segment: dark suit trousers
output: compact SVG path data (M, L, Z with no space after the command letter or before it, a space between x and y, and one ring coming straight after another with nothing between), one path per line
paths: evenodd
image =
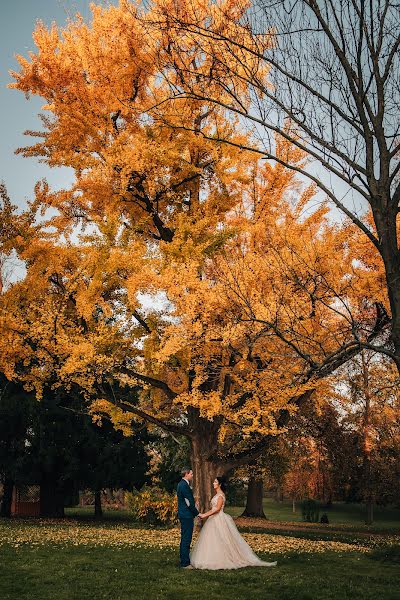
M180 563L182 567L188 566L190 563L190 547L193 533L194 525L194 518L180 518L181 530L180 555Z

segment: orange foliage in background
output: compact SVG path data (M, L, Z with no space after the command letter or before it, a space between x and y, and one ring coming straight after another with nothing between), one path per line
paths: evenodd
M139 521L152 525L171 525L176 524L178 520L177 515L177 496L155 487L150 487L144 486L140 491L126 492L125 496L125 500L133 517Z

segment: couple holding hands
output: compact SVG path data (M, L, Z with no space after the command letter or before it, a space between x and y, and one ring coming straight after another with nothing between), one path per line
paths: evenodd
M199 513L196 507L192 490L190 484L193 478L193 472L188 466L181 471L182 478L177 487L178 505L178 516L181 526L180 559L181 567L189 569L235 569L249 566L268 567L276 566L276 562L265 562L258 558L240 534L231 516L224 512L225 500L225 482L223 477L216 477L213 483L215 494L211 501L211 509L205 513ZM194 519L197 515L204 523L191 554L190 549L194 526Z

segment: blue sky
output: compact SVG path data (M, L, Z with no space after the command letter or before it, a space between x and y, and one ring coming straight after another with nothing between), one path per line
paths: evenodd
M50 186L54 189L63 187L72 181L73 173L71 169L51 168L34 158L27 158L13 153L17 148L29 145L37 140L22 134L26 130L42 130L41 122L37 116L44 101L36 96L26 100L23 93L6 87L12 80L8 70L19 70L19 66L14 57L15 53L26 56L29 50L36 51L32 36L36 20L40 19L49 25L54 21L61 26L66 23L67 18L79 12L87 19L91 13L89 8L90 0L1 0L0 5L0 127L1 134L0 153L0 179L5 182L12 202L20 207L26 205L26 199L32 198L35 183L43 177L48 179ZM96 3L108 3L96 1Z

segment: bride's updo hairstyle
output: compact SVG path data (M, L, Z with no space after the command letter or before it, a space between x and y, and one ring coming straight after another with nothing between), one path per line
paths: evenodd
M227 482L225 477L221 476L217 476L216 479L218 482L222 491L225 492L226 490Z

